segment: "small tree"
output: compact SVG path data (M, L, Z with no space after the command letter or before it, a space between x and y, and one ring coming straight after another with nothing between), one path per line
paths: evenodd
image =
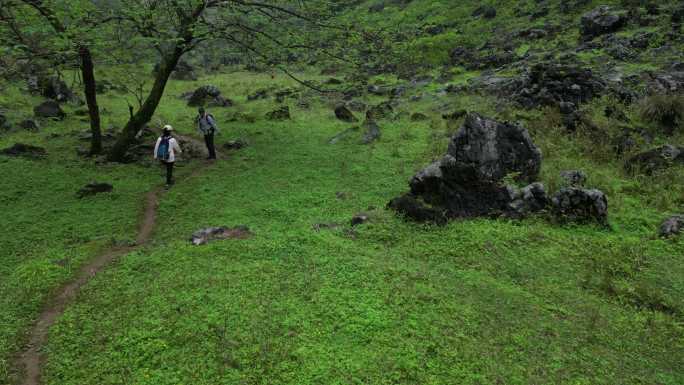
M170 76L182 56L204 42L220 39L245 52L276 63L293 51L315 48L306 39L310 28L330 27L323 22L329 15L326 1L296 2L296 8L282 5L281 1L217 0L151 0L142 2L135 0L120 0L120 6L115 9L112 16L125 23L135 36L143 40L159 53L159 62L153 84L140 108L134 112L118 137L108 156L110 161L123 161L138 132L150 121L163 95L164 90Z

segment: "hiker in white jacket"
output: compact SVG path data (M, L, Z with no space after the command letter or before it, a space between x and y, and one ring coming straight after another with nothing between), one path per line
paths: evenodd
M175 159L175 153L182 153L181 149L176 139L172 137L173 126L167 124L163 129L162 135L157 139L154 150L154 158L160 160L162 164L164 164L166 168L166 186L169 187L174 183L173 178L173 170Z

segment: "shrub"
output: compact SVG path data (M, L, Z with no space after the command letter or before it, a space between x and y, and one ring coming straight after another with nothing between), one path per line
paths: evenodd
M672 135L677 127L681 122L684 116L684 96L678 95L667 95L661 94L647 97L642 100L640 104L640 112L642 119L649 121L655 121L664 128L667 135Z

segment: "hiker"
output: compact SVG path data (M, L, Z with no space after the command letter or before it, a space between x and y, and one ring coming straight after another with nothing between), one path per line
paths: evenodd
M207 159L212 160L216 159L216 156L214 144L214 135L218 130L215 121L214 117L209 113L208 114L202 106L198 109L199 114L197 118L198 130L204 137L205 142L209 155Z
M169 187L174 183L173 176L173 170L175 159L175 154L182 152L180 147L176 139L172 137L173 126L169 125L165 125L161 136L157 139L154 150L154 158L160 160L162 164L164 164L166 168L166 186Z

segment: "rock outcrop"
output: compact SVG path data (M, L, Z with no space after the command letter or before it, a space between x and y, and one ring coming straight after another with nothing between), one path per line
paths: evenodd
M188 106L192 106L197 107L206 105L210 107L228 107L233 105L233 102L229 99L223 97L220 90L216 86L210 85L206 85L196 89L188 98Z
M391 201L389 206L399 212L418 221L429 221L441 223L450 218L462 217L499 216L523 217L533 212L543 209L548 201L542 184L536 183L521 189L503 184L504 178L512 176L519 181L534 182L539 175L542 157L541 152L533 143L525 128L515 124L498 122L475 113L469 113L461 129L452 137L446 156L417 173L409 182L410 192Z
M625 25L627 20L626 15L622 12L618 12L611 10L611 8L607 6L601 6L583 15L581 19L581 24L580 31L581 35L584 40L589 40L601 35L617 31Z
M587 223L594 222L605 225L607 224L608 204L605 194L599 190L593 189L584 189L573 187L566 187L557 192L551 199L552 207L552 213L560 223Z

